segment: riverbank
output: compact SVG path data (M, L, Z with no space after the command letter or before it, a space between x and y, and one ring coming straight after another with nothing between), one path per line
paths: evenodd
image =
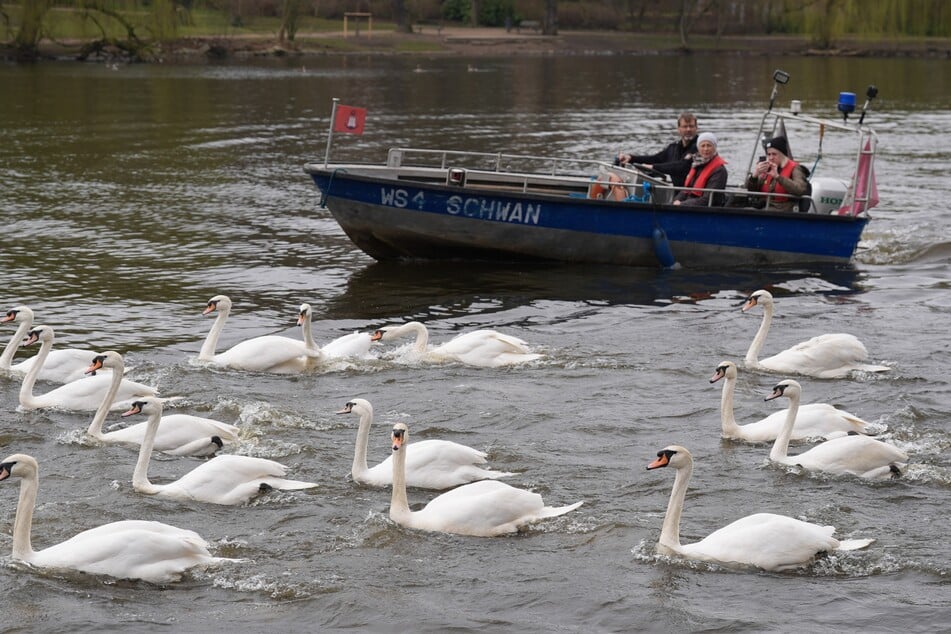
M556 36L546 36L534 31L494 28L446 27L435 25L418 25L412 34L384 31L299 33L293 42L279 42L274 37L235 35L184 38L163 43L150 51L148 62L179 62L279 56L350 55L452 55L474 57L525 55L644 55L709 53L817 55L826 56L908 57L951 58L951 39L924 38L886 39L843 39L830 49L817 49L807 37L783 36L694 36L685 49L676 34L649 34L591 31L562 31ZM87 41L43 42L40 55L48 59L85 59L89 61L116 60L127 56L119 48L106 45L91 54L82 54Z

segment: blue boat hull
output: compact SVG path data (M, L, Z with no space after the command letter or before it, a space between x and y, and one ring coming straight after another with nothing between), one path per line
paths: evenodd
M841 263L850 261L869 218L722 207L705 208L593 200L562 195L524 194L353 174L340 167L320 168L312 165L305 168L322 194L322 201L352 241L374 259L429 258L536 259L641 266L727 267L805 263Z

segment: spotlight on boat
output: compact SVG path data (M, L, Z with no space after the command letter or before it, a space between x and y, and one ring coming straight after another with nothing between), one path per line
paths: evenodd
M773 78L776 83L785 85L789 82L790 77L789 73L780 69L774 70Z

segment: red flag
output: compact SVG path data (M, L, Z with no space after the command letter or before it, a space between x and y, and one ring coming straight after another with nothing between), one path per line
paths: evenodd
M338 105L335 112L333 126L333 132L348 133L362 135L364 128L367 111L363 108L343 105Z
M870 164L872 155L871 140L868 140L858 162L854 195L851 201L847 201L838 211L837 215L858 215L879 204L879 197L874 169Z

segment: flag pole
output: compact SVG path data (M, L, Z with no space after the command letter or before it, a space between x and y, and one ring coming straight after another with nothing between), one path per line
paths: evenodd
M333 97L332 100L332 108L329 127L327 144L325 153L324 168L328 166L330 152L332 143L334 126L337 106L340 98Z

